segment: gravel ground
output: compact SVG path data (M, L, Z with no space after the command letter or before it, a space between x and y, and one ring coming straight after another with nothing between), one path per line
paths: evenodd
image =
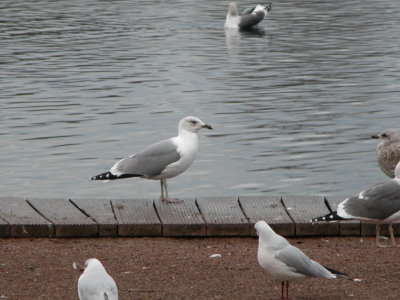
M72 268L72 262L83 264L87 258L95 257L102 261L106 269L115 280L118 286L120 299L228 299L265 299L278 298L280 294L280 283L272 279L262 271L257 262L257 240L252 238L90 238L68 239L64 238L0 239L0 299L77 299L77 281L81 272ZM353 277L361 279L360 283L342 279L311 279L291 284L289 294L292 300L299 299L400 299L400 248L379 248L375 246L373 237L329 237L317 238L289 239L291 243L303 250L309 256L324 265L347 273ZM220 254L221 257L210 258L211 254Z

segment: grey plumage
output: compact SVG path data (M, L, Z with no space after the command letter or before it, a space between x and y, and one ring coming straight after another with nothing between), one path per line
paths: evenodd
M275 257L284 263L288 266L294 270L292 271L308 276L313 277L317 277L332 278L332 273L318 263L312 260L300 250L293 246L289 245L281 250L277 251Z
M115 164L112 168L112 173L131 174L147 178L151 178L161 174L165 167L179 160L180 156L175 145L169 140L164 140L151 145L134 155L124 158Z
M107 172L102 173L92 177L91 180L112 180L133 177L140 177L148 179L160 180L161 188L161 199L170 202L178 202L179 200L168 197L168 189L166 180L176 176L185 171L192 163L195 158L198 148L198 141L197 132L202 128L212 129L211 126L192 116L184 117L179 123L178 128L178 136L152 144L136 154L128 156L120 160Z
M356 218L380 221L382 221L388 218L394 214L400 211L400 185L398 180L392 179L384 183L378 184L369 188L362 192L362 197L357 196L349 198L343 201L343 210L348 214Z
M239 14L236 3L231 2L229 6L228 12L225 23L225 28L249 29L255 26L261 22L272 8L272 4L259 4L256 6L245 9L241 14Z
M294 281L304 279L307 277L321 277L329 279L337 278L336 274L346 275L345 274L337 271L332 272L332 270L324 267L317 262L311 259L299 249L293 246L283 237L275 233L271 227L264 221L259 221L255 223L255 228L259 237L257 256L258 261L261 267L269 274L273 277L282 281L282 290L281 299L288 299L289 281Z
M252 6L254 7L249 7L243 10L241 14L240 14L241 16L251 14L256 8L256 6ZM264 7L265 11L269 12L272 8L272 3L268 3L270 4L260 5Z
M249 14L241 16L239 24L239 27L242 29L247 29L252 27L256 25L261 22L264 18L265 14L262 12L260 11L253 14Z
M400 220L400 161L395 168L395 178L382 183L376 184L364 190L358 195L346 199L339 203L337 210L324 216L313 219L312 221L332 221L344 219L352 219L375 223L377 224L376 231L376 242L378 246L380 246L379 242L380 224L389 224L389 231L392 245L396 245L393 232L392 223L397 220Z

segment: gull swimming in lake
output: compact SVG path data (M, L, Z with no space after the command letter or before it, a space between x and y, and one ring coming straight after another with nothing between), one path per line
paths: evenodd
M280 300L289 299L288 291L289 287L289 281L294 281L304 279L308 277L321 277L329 279L337 278L337 276L345 276L346 274L324 267L311 259L299 249L293 246L283 237L275 233L271 227L264 221L259 221L255 224L255 228L259 237L258 254L257 252L258 261L263 270L275 278L282 281L281 286L281 296Z
M118 300L118 291L117 286L115 282L111 276L107 273L101 262L98 259L93 258L86 260L84 271L79 278L78 283L78 294L80 300Z
M169 202L179 202L179 200L168 197L167 179L174 177L185 171L191 165L194 160L198 150L198 139L197 132L202 128L212 129L211 126L205 123L198 118L191 116L183 118L179 123L178 130L178 136L152 144L141 151L135 154L126 157L117 162L109 171L92 177L91 180L112 180L133 177L139 177L156 180L160 180L161 186L161 200Z
M354 219L372 223L376 223L376 244L381 247L385 247L379 244L380 228L381 224L389 223L389 230L392 246L396 246L392 225L394 221L400 220L400 161L395 168L395 178L379 184L374 185L359 193L359 195L345 199L338 206L337 211L331 213L321 217L311 220L314 221L330 221L348 219Z
M395 129L389 129L384 131L377 135L373 135L372 138L376 138L381 140L376 149L378 162L379 166L384 173L391 178L395 178L394 171L397 164L400 160L400 135Z
M242 29L249 29L258 24L267 16L272 7L272 3L268 4L258 4L257 6L245 9L240 15L238 9L236 3L231 2L233 3L229 3L228 13L227 14L225 24L225 28Z

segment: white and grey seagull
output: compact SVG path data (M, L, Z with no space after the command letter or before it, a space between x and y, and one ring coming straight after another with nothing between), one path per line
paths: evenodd
M117 286L115 282L111 276L107 273L101 262L98 259L93 258L86 260L84 271L79 278L78 283L78 294L80 300L118 300L118 291Z
M180 202L177 199L168 197L168 189L166 180L176 176L185 171L191 165L194 160L198 150L198 139L197 132L202 128L212 129L213 128L196 117L189 116L182 119L179 123L177 136L169 139L152 144L141 151L135 154L126 157L120 160L107 172L92 177L91 180L113 180L132 177L139 177L156 180L160 180L161 188L161 200L169 202Z
M374 185L362 191L356 196L348 198L339 203L337 210L324 216L313 219L312 221L333 221L338 220L353 219L371 223L376 223L376 244L381 247L385 247L379 243L380 233L380 228L381 224L389 224L389 230L392 246L396 246L392 224L395 221L400 220L400 161L395 168L395 178L379 184Z
M255 224L255 228L259 237L259 242L257 255L258 261L263 270L275 278L282 281L281 286L281 296L280 300L288 299L289 282L304 279L308 277L321 277L329 279L337 278L337 276L346 276L347 274L327 268L312 260L299 249L293 246L283 237L275 233L273 229L264 221L259 221Z
M379 166L384 173L391 178L395 178L394 171L397 164L400 160L400 133L393 129L389 129L384 131L377 135L373 135L372 138L376 138L382 141L377 145L376 150L377 154L377 158Z
M258 24L267 16L272 7L272 3L266 4L259 4L254 7L247 8L239 15L238 9L236 3L231 2L233 3L229 3L229 6L224 27L228 29L230 28L235 29L249 29Z

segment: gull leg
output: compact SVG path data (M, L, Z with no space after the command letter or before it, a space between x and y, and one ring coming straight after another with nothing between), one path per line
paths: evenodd
M286 281L286 299L289 299L288 291L289 289L289 281Z
M290 299L288 297L288 290L289 282L287 281L282 281L281 284L281 298L275 300L286 300Z
M166 197L167 200L168 198L168 188L166 179L164 179L164 185Z
M181 200L174 198L169 198L168 195L168 188L166 179L162 179L162 180L164 187L165 193L165 197L163 197L160 199L169 203L177 203L182 202Z
M391 240L392 246L395 247L396 245L394 234L392 224L391 222L388 226L389 230L389 232Z
M378 247L388 247L385 245L381 245L379 241L380 239L380 226L379 222L376 226L376 243Z
M163 200L164 200L164 184L163 179L160 180L161 190L161 195L160 199Z
M376 242L377 246L381 247L380 242L379 244L380 236L379 238L380 234L380 224L378 224L380 223L376 224Z

